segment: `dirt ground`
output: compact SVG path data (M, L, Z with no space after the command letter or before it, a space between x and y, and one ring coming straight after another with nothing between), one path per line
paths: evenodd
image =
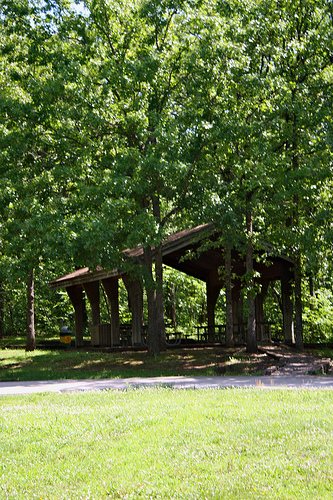
M233 349L224 349L223 354L218 361L217 367L217 371L219 375L235 374L254 375L258 374L275 376L321 374L329 373L333 375L333 366L330 358L323 357L314 355L308 351L298 352L294 349L285 345L272 343L267 345L259 346L257 354L247 354L245 347Z

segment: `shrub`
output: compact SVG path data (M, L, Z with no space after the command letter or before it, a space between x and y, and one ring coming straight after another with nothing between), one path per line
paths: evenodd
M333 293L329 290L323 288L316 292L316 296L309 298L309 303L304 308L303 321L304 319L304 342L327 342L333 340Z

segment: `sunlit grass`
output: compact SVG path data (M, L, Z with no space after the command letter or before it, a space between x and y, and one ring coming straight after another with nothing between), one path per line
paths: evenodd
M27 352L23 349L0 349L0 380L47 380L69 378L77 379L90 378L123 378L141 376L158 376L181 375L217 375L216 366L219 349L211 348L190 350L182 349L162 352L159 356L150 356L144 351L115 352L74 350L38 350L31 352Z
M17 349L0 349L0 381L45 380L63 379L106 378L118 378L180 375L184 376L247 375L257 376L261 374L263 369L262 362L265 362L265 354L248 355L245 351L245 347L230 349L221 346L207 347L188 347L184 346L162 352L157 356L149 356L146 351L119 351L72 349L38 349L32 352L26 352L24 348ZM333 358L333 349L317 347L317 355Z
M0 475L0 498L59 500L116 498L137 499L212 499L331 499L333 494L333 416L332 411L333 395L331 391L228 390L180 391L168 389L147 389L122 392L68 393L61 395L40 395L2 398L0 418L1 436Z

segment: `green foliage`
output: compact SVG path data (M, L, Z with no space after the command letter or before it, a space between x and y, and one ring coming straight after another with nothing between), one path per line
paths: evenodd
M35 310L35 324L37 340L43 340L43 338L59 338L59 332L62 323L71 327L72 331L74 331L74 313L73 308L65 291L50 291L47 281L43 279L38 279L35 284L35 295L36 299ZM23 307L20 311L24 311Z
M207 324L206 284L199 280L171 268L165 267L163 275L164 277L164 298L166 317L175 330L187 333L195 333L194 327ZM217 324L225 325L225 298L223 290L222 290L216 304L215 319ZM175 313L176 325L173 325L173 315Z
M283 320L281 306L281 297L280 282L273 282L268 288L267 295L265 299L264 306L264 320L271 325L272 339L277 340L283 340Z
M176 331L185 331L190 334L193 327L206 322L206 288L204 283L191 277L170 268L164 268L164 301L167 321L172 324L175 318L175 323L173 326Z
M46 338L59 337L59 332L60 324L62 320L74 329L74 322L73 309L70 303L67 293L64 291L51 292L48 285L48 278L49 274L45 273L37 277L35 281L35 324L37 341ZM24 334L26 326L26 284L20 280L15 282L5 282L3 294L4 320L4 334L6 337L14 335L19 337Z
M304 308L304 337L306 342L316 343L325 342L333 342L333 295L331 290L322 288L318 290L317 289L315 297L308 297L308 303Z
M83 12L68 1L1 0L0 11L0 276L5 283L8 307L5 316L8 330L22 328L24 300L23 284L29 271L36 268L37 324L40 331L55 330L60 313L45 289L50 273L85 265L111 267L122 264L119 251L136 245L157 246L171 231L214 219L224 231L223 241L243 251L265 238L276 244L277 251L296 257L300 273L322 274L332 247L332 80L332 3L324 0L271 1L263 0L198 2L191 0L159 1L86 0ZM171 308L170 285L177 287L176 315L179 326L193 325L203 313L203 287L175 274L166 283L166 313ZM317 339L320 321L306 312L306 320ZM127 322L126 293L122 290L122 319ZM156 290L158 278L149 268L149 277ZM245 223L248 215L253 221L251 232ZM69 316L68 300L64 306L64 316ZM108 318L108 311L102 306L102 318ZM323 324L323 338L327 338L328 327ZM252 287L253 274L247 276ZM274 316L269 305L269 318ZM222 314L217 322L225 322Z
M26 322L26 315L24 314L26 309L26 287L19 283L12 285L7 284L3 286L3 301L4 315L3 319L4 327L4 335L22 334L25 330Z

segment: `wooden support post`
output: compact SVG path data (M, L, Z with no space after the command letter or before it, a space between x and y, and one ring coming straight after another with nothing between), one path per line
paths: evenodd
M95 282L86 283L84 284L84 288L89 301L91 306L92 318L92 325L96 325L100 323L100 308L99 285L99 281L93 281Z
M239 316L239 304L241 287L239 281L233 281L232 288L232 306L233 324L234 342L236 339L239 343L240 340L244 340L242 337L241 324Z
M91 344L97 346L101 345L100 338L99 330L100 320L100 309L99 286L99 281L95 281L93 282L85 283L84 288L87 296L90 303L92 315L91 332Z
M295 343L293 323L293 311L292 290L293 272L289 268L285 267L282 271L281 281L282 303L283 322L283 326L284 342L287 344L293 344Z
M215 309L216 303L220 293L221 288L221 284L212 284L209 280L206 284L207 296L207 307L208 329L208 342L213 343L215 339Z
M66 289L75 311L75 347L83 347L83 326L84 308L84 304L83 289L81 285L75 285L66 288Z
M139 280L132 280L126 275L122 276L122 277L129 296L132 312L132 346L140 346L142 342L142 338L143 312L143 290L141 284Z
M110 278L102 280L102 284L111 306L111 346L118 345L120 344L120 332L119 309L119 299L118 278Z
M136 293L131 297L132 311L132 346L141 346L142 340L141 336L142 336L143 312L143 300L142 287L140 293Z
M226 310L226 316L225 337L225 341L226 347L234 347L234 338L233 319L232 288L232 255L231 248L227 246L225 249L225 288Z
M266 295L268 290L269 280L261 280L261 292L256 295L255 302L255 308L257 335L257 340L264 340L264 313L263 306Z

